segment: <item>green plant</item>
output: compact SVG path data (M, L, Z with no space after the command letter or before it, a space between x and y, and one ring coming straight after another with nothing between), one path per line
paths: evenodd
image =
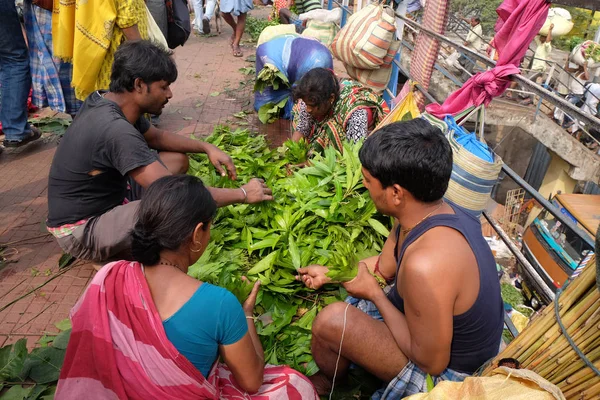
M247 16L245 30L250 36L253 42L257 42L260 35L265 28L269 26L274 26L279 24L279 20L275 19L270 21L266 19L258 19L251 16Z
M246 275L250 280L260 280L262 284L255 309L257 330L264 346L266 362L273 364L287 364L309 375L318 371L310 351L310 331L313 319L322 307L345 297L345 291L340 286L329 286L320 291L309 290L294 278L299 267L314 264L333 266L342 258L349 268L353 262L347 256L361 257L375 254L381 250L387 229L377 220L376 209L362 183L358 153L361 144L345 144L343 155L330 147L322 154L316 154L309 159L310 166L303 168L294 167L299 157L288 150L295 145L273 150L269 149L264 136L254 136L247 130L232 131L221 125L207 141L218 146L232 157L235 163L240 181L246 181L252 177L261 177L273 189L275 201L256 205L239 204L219 209L211 231L211 241L199 261L188 269L190 276L227 288L243 300L249 287L241 278ZM199 156L191 156L190 173L202 178L207 185L219 187L236 187L238 184L218 175L206 160Z
M33 349L29 354L26 347L27 339L20 339L16 343L5 346L0 349L0 389L10 387L2 396L2 399L29 399L34 400L38 399L49 400L53 399L56 386L63 363L71 331L70 321L68 319L55 324L61 331L58 335L49 336L45 335L39 340L40 347Z

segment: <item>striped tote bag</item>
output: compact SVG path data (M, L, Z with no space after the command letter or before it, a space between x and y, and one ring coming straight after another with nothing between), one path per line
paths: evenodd
M356 68L370 70L379 69L385 62L386 57L393 41L396 29L393 9L389 6L381 4L372 3L351 16L345 26L338 32L331 45L331 52L346 65Z

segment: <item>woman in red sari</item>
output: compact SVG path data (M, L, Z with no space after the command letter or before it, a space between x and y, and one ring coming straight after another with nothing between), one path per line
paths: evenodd
M318 399L312 384L301 374L285 366L265 366L262 346L257 335L252 315L259 287L258 281L243 305L227 290L195 279L187 275L188 266L198 261L210 240L210 227L217 205L200 179L189 175L163 177L151 185L140 203L137 222L133 231L132 255L137 262L119 261L106 265L97 274L71 313L73 328L56 394L57 399L285 399L293 400Z

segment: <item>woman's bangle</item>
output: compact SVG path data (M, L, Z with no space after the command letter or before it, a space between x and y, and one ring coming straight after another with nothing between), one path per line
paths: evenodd
M242 187L239 188L242 190L242 191L244 195L244 199L243 203L246 203L247 201L247 194L246 190Z
M254 316L249 316L247 314L245 318L247 319L251 319L254 320L255 319Z

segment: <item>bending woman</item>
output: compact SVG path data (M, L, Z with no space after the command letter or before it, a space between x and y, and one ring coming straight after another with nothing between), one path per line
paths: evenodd
M304 137L315 149L320 150L331 144L342 151L342 140L357 141L366 137L370 133L389 111L383 99L372 91L357 82L344 79L339 81L332 70L321 68L314 68L303 76L293 91L294 98L297 102L293 108L293 140L297 141Z
M264 365L263 350L255 329L252 315L259 286L258 281L243 305L227 290L195 279L187 275L188 267L198 261L209 241L211 223L217 205L199 178L179 174L161 178L150 186L140 205L137 223L133 231L132 255L136 262L120 261L108 264L101 269L71 312L73 328L56 394L57 399L103 398L136 399L247 399L260 398L318 399L313 387L306 377L288 367ZM224 364L217 362L220 356Z

